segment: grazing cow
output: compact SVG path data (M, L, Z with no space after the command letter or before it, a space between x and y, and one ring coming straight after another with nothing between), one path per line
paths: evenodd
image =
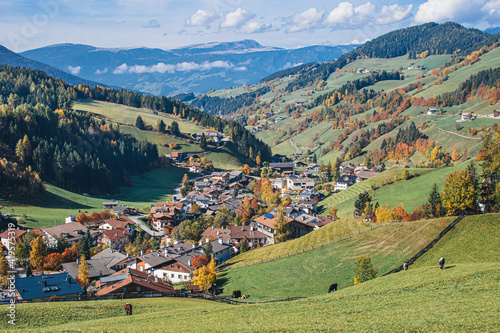
M332 291L337 291L337 283L333 283L332 286L331 284L328 290L328 294L329 293Z
M127 315L132 315L132 305L128 303L126 303L124 307L125 311L126 311Z
M442 257L439 259L439 263L440 269L443 269L445 264L445 260L444 257Z
M408 270L408 264L406 261L403 265L403 268L405 271Z

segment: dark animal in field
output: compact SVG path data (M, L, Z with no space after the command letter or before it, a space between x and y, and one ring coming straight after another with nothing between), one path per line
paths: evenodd
M127 315L132 315L132 305L128 303L126 303L124 307L125 311L126 311Z
M337 291L337 283L333 283L332 286L331 284L328 290L328 294L329 293L332 291Z
M442 256L439 260L439 263L440 269L444 269L445 261L445 260Z

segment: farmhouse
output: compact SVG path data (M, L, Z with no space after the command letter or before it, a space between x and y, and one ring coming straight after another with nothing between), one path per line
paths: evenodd
M274 244L274 238L276 231L275 232L276 215L272 213L267 213L254 219L251 224L251 225L255 226L257 231L259 231L265 235L267 244ZM285 216L286 221L289 222L293 221L293 219L289 217Z
M58 242L57 238L61 236L64 237L65 241L70 245L78 241L86 234L87 228L81 224L77 222L72 222L45 228L40 230L44 232L44 238L47 246L53 248L57 247Z
M98 237L98 244L102 245L106 245L113 249L121 249L123 248L128 237L132 235L128 230L121 228L115 228L115 229L103 231Z
M126 268L111 275L103 278L96 282L96 287L98 290L96 294L98 296L102 296L111 294L134 293L155 292L170 293L174 293L174 288L158 281L158 278L147 273L130 268Z
M292 172L295 165L294 163L270 163L269 166L272 170L278 171L279 173L286 172Z
M118 217L112 218L101 221L98 228L103 231L106 230L111 230L119 228L127 230L130 233L132 233L134 229L133 227L135 223L131 220L128 218L124 216L120 216Z
M350 186L351 186L356 183L356 176L348 175L342 175L335 183L334 190L343 190Z
M9 250L11 241L13 241L13 245L15 245L19 239L20 240L26 233L27 232L23 230L19 230L15 229L16 230L7 230L0 234L0 236L1 244Z
M173 283L185 282L190 280L195 267L191 266L194 255L190 254L184 254L179 256L171 257L162 266L155 269L154 274L156 277L162 279L166 281L167 280Z
M288 189L288 190L295 191L314 190L315 182L309 178L287 178L287 182L286 185Z
M184 204L182 202L172 203L159 203L150 209L151 219L151 224L153 228L158 231L164 231L167 233L169 233L171 229L180 223L184 218L186 212L184 208Z
M257 231L257 228L253 226L231 226L231 240L235 245L236 250L240 248L244 238L247 237L249 249L255 249L253 248L264 246L266 243L266 239L267 239L266 235L259 231Z
M102 276L107 276L115 273L117 271L112 268L114 260L112 257L106 257L102 258L91 259L87 260L88 270L88 276L90 280L96 279ZM63 271L68 273L75 279L77 279L79 274L79 269L80 259L76 259L78 260L75 262L62 263L62 267Z

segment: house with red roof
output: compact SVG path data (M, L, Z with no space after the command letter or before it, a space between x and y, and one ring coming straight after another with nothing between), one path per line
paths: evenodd
M96 284L97 291L96 295L100 296L125 293L145 293L149 292L174 293L174 288L163 283L159 279L153 275L148 273L139 271L131 268L126 268L109 276L101 278Z
M116 228L111 230L104 230L98 237L97 243L102 245L106 245L113 249L121 249L124 247L127 237L132 235L128 230L121 228Z
M13 230L7 230L1 233L0 236L1 244L7 248L8 250L11 243L11 242L15 245L27 232L23 230L19 230L15 229Z

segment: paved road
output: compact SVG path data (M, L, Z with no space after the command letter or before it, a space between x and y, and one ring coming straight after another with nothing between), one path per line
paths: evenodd
M128 216L137 226L147 233L152 236L156 236L156 237L165 235L164 234L164 232L160 232L151 230L150 227L140 220L138 219L143 218L148 215L141 215L139 216Z

